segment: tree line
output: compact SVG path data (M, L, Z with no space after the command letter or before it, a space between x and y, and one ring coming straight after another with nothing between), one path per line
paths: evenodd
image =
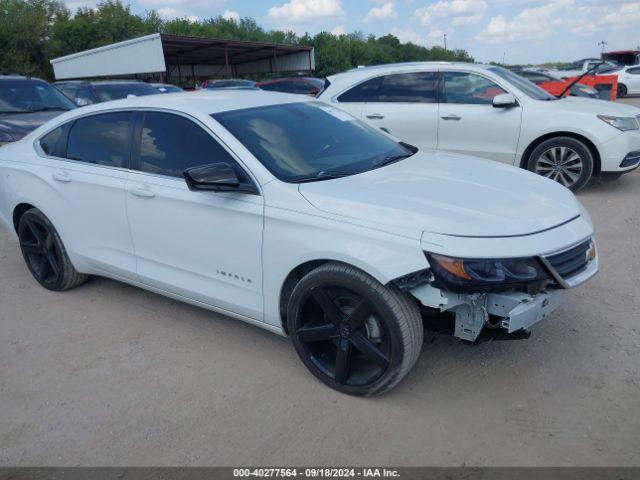
M401 43L398 38L390 34L379 37L358 32L338 35L322 32L315 35L298 35L291 31L267 30L258 25L254 19L246 17L236 22L219 16L194 21L186 18L164 19L155 11L148 11L142 15L132 13L129 5L125 5L119 0L108 0L100 2L95 9L81 8L72 13L62 2L55 0L0 0L0 73L18 73L53 80L53 74L49 59L157 32L164 33L230 39L307 45L315 47L316 63L316 75L322 77L358 66L407 61L430 61L437 60L460 61L474 61L465 50L447 50L436 46L429 48L411 43Z

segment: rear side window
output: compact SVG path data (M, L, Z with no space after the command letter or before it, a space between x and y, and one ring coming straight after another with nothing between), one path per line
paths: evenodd
M86 117L76 120L70 130L67 148L67 158L84 162L113 167L128 168L129 163L130 137L132 113L128 112L113 112Z
M221 162L225 162L235 165L235 161L227 151L208 133L202 128L193 122L181 116L167 113L155 112L147 112L144 116L140 145L139 162L139 170L144 172L182 178L184 170L193 167Z
M632 68L627 70L628 73L631 74L636 75L640 75L640 67L635 67L637 68Z
M433 72L418 72L414 73L398 74L384 76L378 90L377 98L376 102L393 102L416 103L437 103L437 97L438 74Z
M49 156L64 158L66 155L66 150L67 136L69 128L69 124L65 124L51 131L40 140L40 145L44 153Z
M381 82L381 77L377 77L366 81L356 86L336 98L340 102L350 103L355 102L372 102L376 101L379 86Z

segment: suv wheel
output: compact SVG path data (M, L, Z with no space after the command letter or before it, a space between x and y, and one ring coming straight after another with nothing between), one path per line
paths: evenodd
M592 176L593 168L593 157L588 147L579 140L569 137L557 137L546 140L536 147L528 158L527 169L557 182L574 191L578 190L585 186Z
M342 392L354 395L368 396L380 394L393 388L410 370L417 360L423 344L423 328L421 316L415 301L393 286L384 286L367 274L350 266L337 263L328 263L317 268L303 277L293 291L288 305L287 318L289 332L298 355L312 374L329 386Z

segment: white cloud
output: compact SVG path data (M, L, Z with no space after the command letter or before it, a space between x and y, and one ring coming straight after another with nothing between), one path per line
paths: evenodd
M342 25L338 25L332 29L330 33L331 33L334 35L342 35L346 34L346 29L345 25L341 24Z
M291 0L279 6L270 7L267 14L270 19L291 24L302 24L315 23L320 20L325 20L329 18L343 18L345 14L340 0Z
M83 7L94 9L97 5L98 0L72 0L65 2L65 6L73 13L79 8L85 8Z
M519 41L530 41L541 40L553 36L558 28L564 24L564 19L573 16L573 0L554 0L540 6L525 9L509 20L502 14L493 17L485 29L478 34L477 39L491 43L497 43Z
M188 15L184 10L178 9L171 7L165 7L157 10L157 12L161 17L165 19L170 20L178 18L186 18L189 22L194 23L198 21L199 17L192 15Z
M414 11L414 17L418 18L423 25L430 25L433 20L448 19L452 20L451 25L456 26L469 25L477 23L482 20L484 13L487 8L487 4L485 0L441 0L426 7L420 8Z
M386 2L380 7L373 7L366 15L363 20L365 22L378 21L382 21L392 19L398 17L398 13L395 9L395 3L391 2Z
M233 21L237 23L240 22L240 16L238 12L231 10L226 9L222 15L223 18L227 20Z
M166 11L175 10L175 5L180 5L185 3L189 0L138 0L138 3L143 6L148 6L154 8L160 7L160 9L165 9Z
M586 36L605 30L619 31L634 27L640 24L640 2L632 2L616 5L610 5L602 4L590 6L582 6L575 9L574 14L567 22L571 32L577 35Z

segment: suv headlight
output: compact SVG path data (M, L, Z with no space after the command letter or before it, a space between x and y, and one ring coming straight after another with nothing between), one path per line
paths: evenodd
M638 122L638 120L634 117L620 117L604 115L598 115L598 118L612 126L622 131L637 130L640 128Z
M495 289L497 287L523 286L550 278L538 259L532 257L520 258L488 259L469 259L450 257L436 254L426 253L435 279L452 291L479 291Z

